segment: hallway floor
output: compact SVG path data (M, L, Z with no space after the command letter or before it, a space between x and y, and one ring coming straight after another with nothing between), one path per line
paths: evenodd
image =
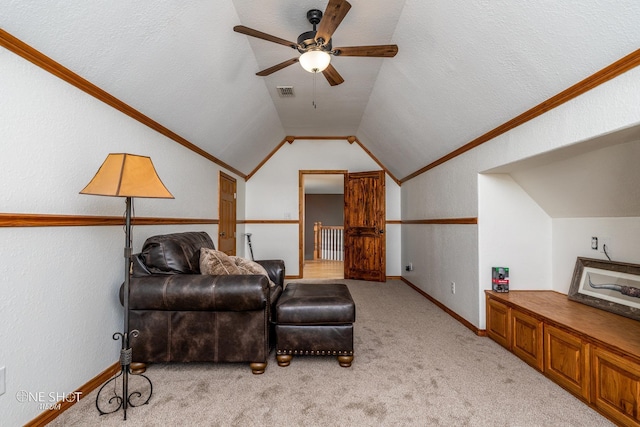
M344 279L344 261L316 260L305 260L303 267L303 278L306 279L312 278L335 279Z

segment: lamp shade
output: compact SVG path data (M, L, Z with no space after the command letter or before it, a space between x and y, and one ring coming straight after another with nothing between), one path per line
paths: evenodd
M321 72L325 70L330 63L331 57L327 52L320 50L311 50L304 53L300 56L299 61L302 67L307 71L313 73Z
M111 153L107 157L92 180L80 193L85 194L121 197L162 198L174 198L161 181L156 172L150 157L121 153Z

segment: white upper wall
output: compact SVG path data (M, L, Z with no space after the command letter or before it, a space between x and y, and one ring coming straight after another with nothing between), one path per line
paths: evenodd
M296 140L291 144L285 143L270 159L246 184L246 220L299 220L299 170L345 170L352 172L380 170L376 162L356 143L351 144L344 140ZM252 233L252 242L256 259L280 258L285 260L288 275L299 275L299 251L298 224L246 224L246 231ZM400 276L400 234L399 226L391 225L387 227L387 275ZM386 208L387 220L400 220L400 187L387 176L386 181Z
M481 291L491 288L491 267L510 267L510 290L532 290L551 289L552 281L551 269L552 265L552 219L529 194L524 191L509 174L481 174L478 178L479 210L478 221L479 244L478 248L479 264L479 284Z
M624 218L556 218L552 220L553 235L552 252L553 256L552 265L552 279L553 289L559 292L568 294L577 257L582 257L606 260L606 256L603 252L602 245L606 242L608 255L614 261L640 264L640 217L626 217ZM598 236L599 246L598 250L591 249L591 239Z
M273 220L298 219L298 206L299 170L347 170L351 172L374 170L380 170L379 166L355 143L350 144L345 140L296 140L291 144L285 143L269 160L247 183L247 219L269 219Z
M108 154L124 152L150 156L158 174L175 199L136 199L134 203L138 216L151 216L202 218L217 218L217 194L208 190L205 197L193 191L194 187L217 186L219 167L145 126L8 51L0 48L0 59L3 65L2 94L0 130L4 143L5 154L0 157L4 193L2 210L6 212L99 215L123 215L123 199L80 195L79 191L91 180Z

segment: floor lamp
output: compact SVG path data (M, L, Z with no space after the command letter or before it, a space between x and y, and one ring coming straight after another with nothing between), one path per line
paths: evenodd
M123 294L124 318L123 333L117 332L112 335L114 340L122 339L120 358L121 369L119 373L104 384L99 391L96 400L96 406L101 415L115 412L123 408L125 421L128 406L136 406L129 400L133 397L139 398L143 395L139 392L128 393L128 385L132 353L129 343L129 338L137 336L140 332L136 330L129 331L129 291L132 259L131 240L131 214L133 197L152 198L173 198L172 194L168 191L159 178L149 157L121 153L108 155L106 159L92 180L79 194L84 194L119 197L126 197L125 238L125 246L124 253L125 261L124 290ZM102 391L112 382L114 386L114 396L108 399L108 403L116 405L114 410L103 410L99 404ZM122 396L117 396L115 380L122 375ZM152 393L152 384L148 377L141 374L136 374L149 382L149 395L142 404L148 403Z

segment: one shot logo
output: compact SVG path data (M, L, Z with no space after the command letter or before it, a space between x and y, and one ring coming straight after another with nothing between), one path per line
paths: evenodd
M37 403L40 410L60 410L62 402L74 403L80 400L83 392L73 392L69 393L55 392L30 392L23 390L21 390L16 393L16 400L21 403Z

